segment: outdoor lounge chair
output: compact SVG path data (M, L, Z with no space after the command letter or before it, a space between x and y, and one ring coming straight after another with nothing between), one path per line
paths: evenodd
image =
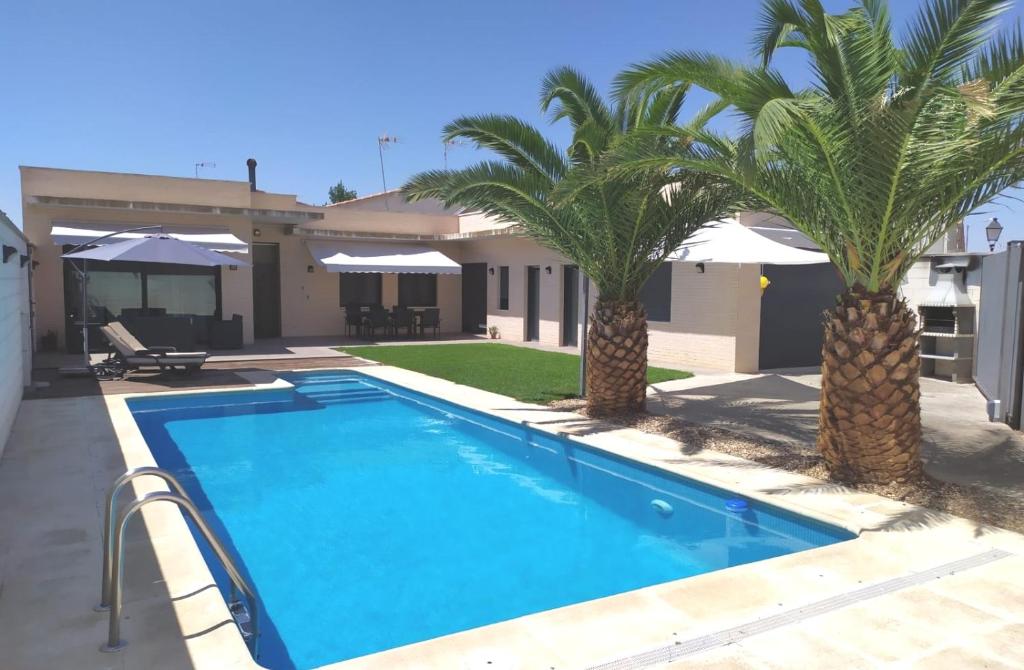
M207 352L179 352L173 347L146 347L135 338L122 323L115 321L99 328L113 347L115 354L112 360L116 360L124 370L136 370L143 368L156 367L162 371L179 369L189 372L200 368L205 362L208 356Z

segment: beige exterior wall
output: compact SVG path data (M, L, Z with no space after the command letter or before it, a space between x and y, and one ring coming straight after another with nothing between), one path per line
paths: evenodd
M51 330L57 333L60 348L66 347L64 321L63 262L60 258L61 250L51 239L50 230L54 221L72 221L122 224L126 227L161 225L176 227L225 226L240 240L251 243L254 224L250 218L240 215L188 213L118 208L102 201L130 201L228 208L272 209L307 211L315 209L297 203L294 196L250 191L248 182L243 182L27 167L21 167L24 234L34 246L33 259L39 263L33 273L35 308L35 332L38 337ZM243 315L244 342L253 342L253 302L251 269L240 265L236 270L221 268L222 314L228 318L235 313ZM32 202L35 196L88 199L92 202L78 206L60 206ZM268 238L282 229L279 225L255 223ZM230 254L247 261L249 254ZM283 303L285 286L281 286Z
M248 182L183 178L149 175L30 167L24 166L21 170L23 194L118 200L132 199L140 201L215 206L250 207L251 197Z
M65 347L63 280L60 251L48 236L53 220L90 221L130 225L227 226L239 239L280 245L282 336L338 335L344 332L343 314L339 304L339 277L315 264L304 243L309 230L324 230L409 244L402 237L494 232L501 226L481 214L460 215L435 203L406 203L397 193L382 194L327 207L306 206L288 195L249 191L249 183L22 167L25 233L36 248L35 257L40 263L35 272L37 335L54 330ZM707 264L705 273L698 274L693 264L675 263L672 284L672 322L650 324L650 358L700 368L747 371L757 370L760 311L759 267ZM487 274L487 325L498 327L503 340L523 341L526 336L527 266L540 268L539 342L558 346L563 340L563 268L569 261L525 237L502 235L457 240L416 242L436 248L460 263L485 263L496 272ZM322 212L324 219L300 224L290 235L285 227L259 214L203 214L117 208L98 202L105 199L297 212ZM236 313L243 315L246 343L253 340L252 270L241 266L237 270L222 269L222 306L225 319ZM445 334L462 331L461 277L457 275L438 276L438 304ZM498 310L498 267L509 266L509 310ZM387 307L398 302L398 275L386 273L382 279L382 301ZM89 199L93 202L73 207L33 203L36 195Z
M333 207L324 209L324 221L306 225L302 227L353 232L368 232L392 235L437 235L458 233L458 223L456 217L418 214L407 214L387 212L365 211Z
M285 235L283 227L271 225L255 226L262 231L258 241L262 243L275 243L279 244L281 289L281 332L284 337L308 336L340 334L344 332L342 313L339 306L339 280L337 274L328 272L314 262L301 238L295 235ZM250 278L249 295L252 301L252 288ZM307 272L312 265L313 273Z
M81 221L95 221L101 223L122 223L127 227L150 225L187 226L226 226L238 239L251 242L252 223L244 217L213 216L143 212L104 211L93 208L32 206L25 203L23 207L24 233L34 245L33 259L39 263L33 272L36 334L40 336L51 330L57 333L60 347L65 347L64 317L63 262L60 257L62 249L53 243L50 237L51 222L60 220ZM252 342L252 275L250 267L239 266L237 270L222 269L222 309L225 317L237 313L243 316L245 342ZM248 262L249 254L229 254Z
M399 198L393 196L388 199L390 210L383 209L384 200L374 197L340 203L319 209L324 213L324 220L302 226L306 228L334 230L347 232L378 233L388 235L443 235L459 233L459 222L457 216L425 207L415 207L416 203L403 205Z
M567 261L559 254L541 246L529 239L516 237L504 237L462 242L463 247L461 263L481 262L496 270L494 274L487 273L487 326L497 326L503 339L513 341L524 341L526 337L526 290L528 266L539 266L540 273L539 343L558 346L561 342L563 291L562 282L563 278L562 267ZM509 266L509 310L499 310L499 266ZM544 271L549 265L553 269L550 275Z
M458 228L460 233L469 233L493 231L509 228L512 224L498 222L495 218L479 213L473 213L458 216Z

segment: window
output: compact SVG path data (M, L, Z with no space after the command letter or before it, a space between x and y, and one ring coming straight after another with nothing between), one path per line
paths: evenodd
M355 303L362 304L382 304L382 275L378 273L340 273L340 304L343 308L347 304Z
M216 277L208 275L149 274L147 278L147 309L162 308L166 314L181 314L213 316L217 310Z
M88 299L91 306L89 317L91 321L107 322L119 318L123 310L141 308L143 304L144 280L141 272L121 272L109 270L95 270L89 269ZM72 297L80 303L81 294L80 277L76 274L71 276L76 289ZM95 261L89 265L96 265Z
M437 274L398 274L398 296L399 306L437 306Z
M672 262L666 262L661 265L651 276L640 291L639 299L646 309L649 321L657 322L671 322L671 296L672 274Z
M105 323L126 315L152 312L171 316L220 316L220 268L160 263L89 261L89 282L90 319ZM81 289L80 277L69 262L64 262L64 270L66 314L78 316L80 311Z
M509 310L509 266L501 266L499 269L499 287L498 310Z

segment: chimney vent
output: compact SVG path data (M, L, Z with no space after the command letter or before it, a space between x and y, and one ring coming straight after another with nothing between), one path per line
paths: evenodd
M249 158L246 163L248 168L248 176L250 187L250 191L254 192L257 190L256 183L256 171L257 161L253 158Z

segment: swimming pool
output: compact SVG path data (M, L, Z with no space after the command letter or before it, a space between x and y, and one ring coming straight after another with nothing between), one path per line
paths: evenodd
M753 501L737 501L733 494L558 437L399 387L352 370L282 374L295 388L130 399L128 405L159 466L174 471L256 588L263 613L259 663L269 668L301 670L532 613L853 538L853 533ZM215 560L207 560L220 585L228 585Z

